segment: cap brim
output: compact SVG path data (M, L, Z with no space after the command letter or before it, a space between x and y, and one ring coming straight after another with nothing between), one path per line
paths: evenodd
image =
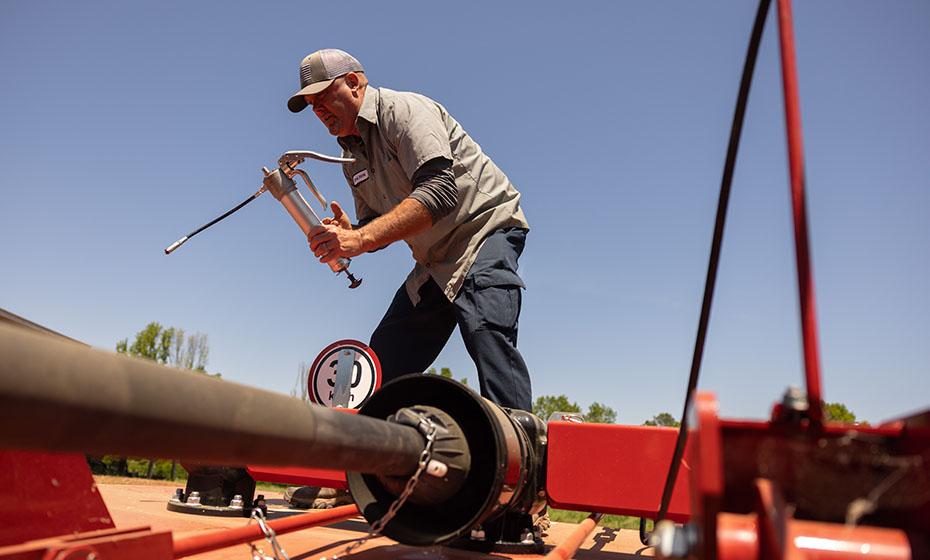
M317 82L308 85L290 97L287 103L288 109L294 113L299 113L308 106L304 98L305 95L314 95L326 89L336 78Z

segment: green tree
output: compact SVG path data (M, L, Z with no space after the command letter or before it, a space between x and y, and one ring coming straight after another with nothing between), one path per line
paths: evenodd
M140 331L136 334L132 344L128 345L127 339L120 340L116 346L117 352L152 360L164 364L168 362L174 329L165 329L157 322L150 322Z
M610 424L615 423L617 414L612 408L597 402L593 402L588 408L588 411L585 417L586 422L593 423L599 423Z
M656 415L651 419L644 422L644 425L649 426L674 427L680 427L680 422L675 419L676 418L669 413L663 412Z
M166 328L157 322L150 322L145 328L137 333L131 345L124 339L117 342L116 347L117 352L148 359L177 368L192 370L205 373L209 355L209 347L207 335L200 333L187 335L183 329L172 327ZM220 373L214 375L220 378Z
M824 404L824 415L828 421L847 424L857 424L857 417L845 404L837 402Z
M450 368L446 367L442 367L437 373L436 367L432 367L425 373L433 375L439 375L442 377L450 379L454 379L453 373ZM468 379L464 377L458 381L463 385L468 386Z
M557 396L548 395L538 397L533 404L532 412L543 421L547 421L554 412L581 413L581 409L577 403L570 401L566 395L562 394Z
M581 415L582 409L576 402L570 401L565 394L555 396L551 395L538 397L534 402L532 412L537 416L544 421L548 421L552 414L558 412L576 413ZM615 423L617 415L615 411L608 406L594 401L587 409L587 413L583 414L586 423Z

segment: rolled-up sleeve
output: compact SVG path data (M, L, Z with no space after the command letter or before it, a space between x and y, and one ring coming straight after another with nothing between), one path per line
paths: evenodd
M456 208L458 201L458 192L452 169L452 162L446 158L438 157L430 160L425 163L415 172L411 181L414 188L409 196L425 206L431 215L434 224Z

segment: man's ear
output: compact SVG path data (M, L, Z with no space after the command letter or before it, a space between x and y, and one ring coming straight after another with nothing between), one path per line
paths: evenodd
M345 82L350 89L354 91L357 91L360 85L361 81L358 75L354 72L350 72L345 75Z

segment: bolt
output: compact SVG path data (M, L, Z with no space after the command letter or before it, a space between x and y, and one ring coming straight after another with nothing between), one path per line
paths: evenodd
M448 471L448 466L444 463L441 462L434 459L431 459L428 464L426 471L429 475L440 478L444 477Z
M669 559L682 559L688 557L695 547L697 540L697 530L695 526L691 525L680 526L669 520L663 520L656 525L650 539L650 544L655 547L657 557Z
M807 413L809 406L806 394L799 388L795 386L789 386L783 396L782 406L787 411L798 413Z

